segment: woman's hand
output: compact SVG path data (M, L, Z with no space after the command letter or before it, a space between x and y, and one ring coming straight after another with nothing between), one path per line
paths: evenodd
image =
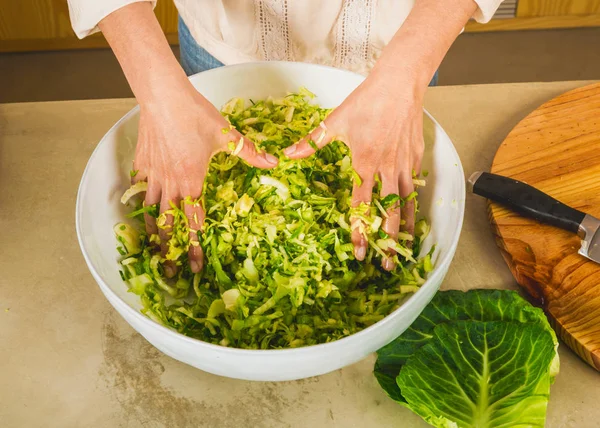
M193 87L175 58L155 16L150 2L134 2L114 11L100 22L99 26L114 52L141 107L137 147L133 168L139 172L134 176L135 181L148 180L148 187L145 198L145 205L160 204L160 213L169 210L171 202L178 204L189 197L194 203L184 203L184 209L190 228L190 240L189 257L192 272L198 272L202 269L203 253L199 245L197 231L203 226L204 212L199 200L210 158L217 152L228 149L228 142L235 143L236 154L252 165L263 168L273 168L278 161L267 153L257 154L252 143L242 138L210 103ZM146 226L149 236L156 233L160 235L163 258L166 254L172 217L167 215L165 224L158 228L155 219L145 213ZM176 265L168 260L164 265L166 276L170 277L176 274Z
M362 179L362 186L355 185L353 192L353 207L370 201L374 182L373 175L378 174L382 182L382 195L398 193L404 198L413 190L412 171L419 173L423 151L422 122L422 102L426 87L452 43L460 33L464 25L477 9L477 3L472 0L418 0L406 20L383 51L370 75L325 121L325 130L321 126L299 143L288 148L286 154L291 158L300 158L308 156L314 152L307 140L312 139L320 148L334 139L340 139L350 146L353 156L353 167ZM414 203L407 203L400 214L398 206L391 210L383 229L395 239L400 228L412 234L414 230ZM356 258L361 260L365 257L367 243L355 227L356 221L353 227L352 239ZM393 269L393 260L389 257L383 260L383 268Z
M292 159L304 158L314 153L313 144L320 148L337 139L345 142L351 148L353 167L363 183L355 183L352 196L352 206L356 207L363 203L370 204L376 175L382 180L381 197L396 193L406 198L413 190L412 172L420 173L422 156L424 151L422 102L425 89L408 71L400 74L396 70L376 67L368 78L337 108L327 118L322 125L296 144L287 148L284 153ZM383 229L392 239L397 239L399 229L414 234L414 201L410 201L400 210L399 204L388 209L388 218L384 219ZM352 220L352 239L356 259L364 260L368 244L358 228L357 219ZM394 269L391 252L381 263L386 270Z
M264 153L257 153L253 144L234 129L230 129L230 125L216 109L189 84L177 89L166 87L164 96L159 98L162 102L141 104L138 138L134 164L134 169L138 171L134 177L135 181L148 180L148 188L145 198L145 206L160 203L160 213L170 210L170 202L178 205L189 196L194 204L184 203L184 210L190 226L190 237L189 258L192 272L200 272L203 264L203 251L199 244L197 231L201 229L204 219L204 210L199 202L210 158L219 151L228 150L228 143L234 143L236 154L250 164L260 168L273 168L278 162L274 156ZM166 225L158 228L155 219L145 213L146 228L149 236L159 233L163 258L166 254L170 227L173 220L172 216L167 215ZM176 265L171 261L165 261L164 266L166 277L172 277L176 272Z

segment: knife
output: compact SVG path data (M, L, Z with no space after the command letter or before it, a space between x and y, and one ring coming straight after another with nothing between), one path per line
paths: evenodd
M523 182L510 178L486 172L474 172L468 180L468 187L473 193L499 203L523 215L553 226L575 233L582 239L579 254L600 264L600 220L590 215L575 209L564 204L541 191Z

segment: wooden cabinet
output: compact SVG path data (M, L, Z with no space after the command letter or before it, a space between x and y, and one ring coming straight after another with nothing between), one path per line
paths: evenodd
M95 34L79 41L72 29L66 0L0 0L0 52L72 49L106 47L107 44L101 34ZM171 0L159 0L155 12L164 31L171 43L177 43L177 11Z
M77 39L71 28L66 0L0 0L0 52L92 48L108 46L101 34L95 34L83 40ZM600 0L506 0L505 5L513 11L509 14L497 14L502 17L484 25L471 22L467 25L466 32L556 28L600 26ZM159 0L155 12L168 39L173 44L177 44L177 12L172 0Z
M488 31L526 30L533 29L571 28L600 26L600 0L518 0L516 6L516 12L514 17L503 19L495 19L486 24L469 23L465 29L470 32Z

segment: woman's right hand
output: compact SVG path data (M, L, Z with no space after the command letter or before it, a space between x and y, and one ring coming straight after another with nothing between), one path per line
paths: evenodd
M230 129L230 125L215 107L200 94L186 79L187 83L175 88L164 85L164 96L157 97L158 102L142 103L141 107L137 146L135 155L134 168L137 172L134 181L147 180L148 188L145 198L145 206L160 203L160 213L169 210L171 201L178 206L187 196L197 203L184 205L184 210L189 222L190 234L189 260L192 272L199 272L203 266L203 251L199 244L197 232L201 229L204 219L204 211L200 201L205 176L207 172L210 159L216 153L228 149L228 143L234 143L237 155L253 166L261 168L272 168L277 165L277 158L264 152L257 154L254 144L245 138L236 129ZM168 249L166 244L169 238L169 230L173 220L172 215L167 215L166 227L157 228L156 219L145 213L146 230L149 236L158 233L161 241L161 250L164 258ZM174 276L178 269L172 261L167 261L163 264L167 278ZM243 143L240 150L240 138Z

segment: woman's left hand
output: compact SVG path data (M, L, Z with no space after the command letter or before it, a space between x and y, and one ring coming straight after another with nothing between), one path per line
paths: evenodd
M284 152L289 158L296 159L312 155L315 151L308 140L312 140L319 149L334 140L341 140L348 145L352 153L353 168L363 181L360 185L355 182L352 197L352 206L356 207L363 203L370 204L376 175L381 179L381 197L396 193L406 198L414 189L412 178L413 170L419 173L424 149L423 134L423 116L422 103L426 85L419 84L422 76L412 76L409 71L400 72L396 69L376 67L365 81L348 96L346 100L329 115L321 126L297 143L287 148ZM399 204L388 209L388 218L384 219L383 229L391 238L397 239L399 229L414 234L415 201L410 201L400 210ZM356 226L357 219L352 219L352 239L356 259L361 260L365 258L368 243ZM382 266L387 270L394 269L393 253L389 253L388 257L383 259Z

